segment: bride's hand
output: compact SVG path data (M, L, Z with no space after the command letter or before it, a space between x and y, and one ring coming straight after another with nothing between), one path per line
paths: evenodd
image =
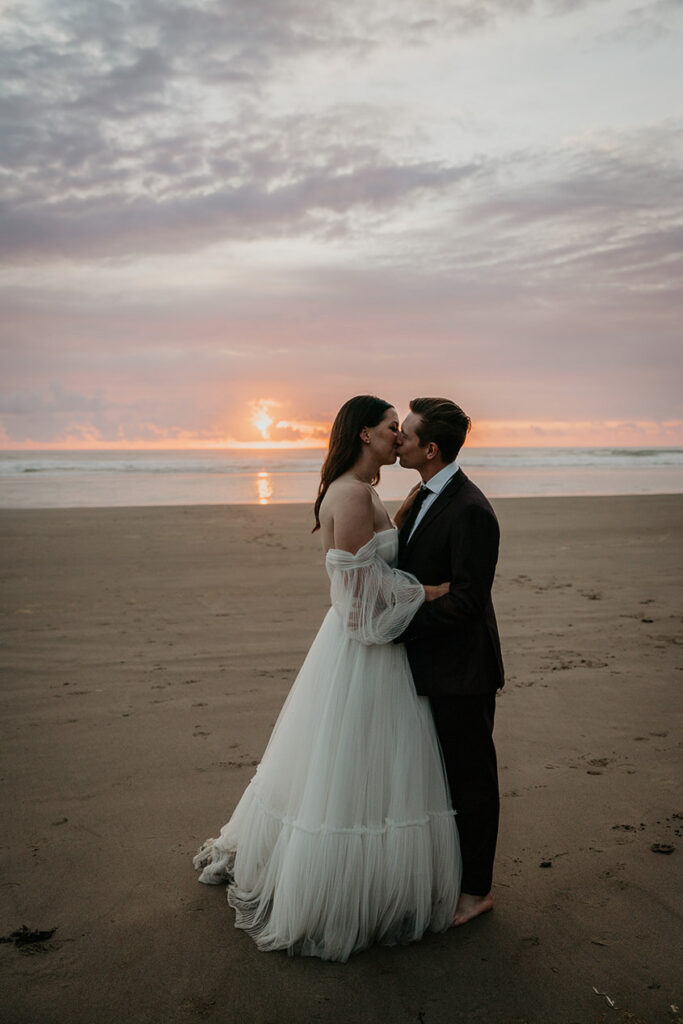
M424 588L426 596L426 601L429 602L446 595L450 589L450 582L446 582L439 585L424 585Z
M394 516L394 522L397 528L401 528L405 519L411 508L416 495L421 485L419 480L410 491L400 507Z

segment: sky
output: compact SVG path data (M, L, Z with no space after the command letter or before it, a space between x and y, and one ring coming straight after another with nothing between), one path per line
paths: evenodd
M405 414L414 395L441 395L456 400L473 419L472 444L680 446L683 442L682 374L683 258L683 0L214 0L0 0L0 448L49 448L323 444L338 406L355 393L377 393Z

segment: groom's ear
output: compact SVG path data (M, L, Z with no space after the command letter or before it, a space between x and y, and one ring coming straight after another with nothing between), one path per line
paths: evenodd
M439 448L434 442L429 441L426 446L425 452L428 459L433 459L439 455Z

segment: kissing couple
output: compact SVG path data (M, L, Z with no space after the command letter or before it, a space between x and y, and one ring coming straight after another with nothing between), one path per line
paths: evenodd
M236 912L236 926L248 932L260 948L341 961L374 943L403 944L466 922L492 908L492 874L497 835L499 800L493 729L496 690L503 685L503 669L491 591L498 554L499 527L491 505L455 462L471 422L456 403L442 398L415 398L401 425L395 407L375 396L357 396L344 403L334 420L314 512L330 581L331 605L284 704L257 770L219 838L206 840L193 862L204 884L228 883L227 899ZM392 519L375 490L381 467L396 462L422 477Z

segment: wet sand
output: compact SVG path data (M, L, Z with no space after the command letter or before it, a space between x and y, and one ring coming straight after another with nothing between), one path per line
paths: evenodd
M406 948L373 948L342 965L262 953L234 926L223 888L199 886L190 861L195 848L228 818L261 755L274 720L328 605L327 579L306 506L0 511L2 644L2 861L0 937L20 929L56 930L52 938L32 945L0 944L0 1020L9 1024L155 1022L457 1024L588 1024L680 1021L682 993L676 989L680 958L683 807L680 802L681 550L683 495L497 500L503 543L495 594L508 680L499 698L496 730L502 794L502 817L493 914Z

